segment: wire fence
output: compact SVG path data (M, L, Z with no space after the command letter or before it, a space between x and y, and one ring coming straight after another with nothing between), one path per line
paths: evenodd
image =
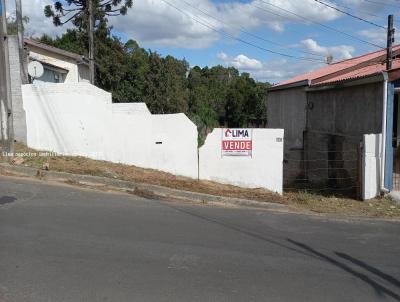
M359 141L347 141L342 138L338 139L334 137L326 139L321 143L311 145L307 145L302 149L294 149L285 151L284 160L284 191L306 191L313 192L325 195L342 195L355 198L359 198L361 194L361 146Z
M400 154L400 148L398 147L394 148L393 149L393 190L398 191L400 191L400 160L399 162Z

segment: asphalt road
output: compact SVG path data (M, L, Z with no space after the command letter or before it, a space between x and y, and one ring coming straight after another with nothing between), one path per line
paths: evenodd
M322 302L335 301L400 301L400 223L371 221L341 221L300 215L276 213L261 210L220 207L151 200L128 195L104 193L65 186L46 185L42 183L0 177L0 301L36 302L83 301L270 301Z

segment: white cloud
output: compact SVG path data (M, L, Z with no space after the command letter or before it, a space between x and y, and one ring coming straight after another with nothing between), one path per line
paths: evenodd
M277 83L298 75L300 75L319 68L326 66L322 63L311 63L307 61L289 61L285 59L279 59L275 60L271 60L263 63L263 68L255 71L250 71L251 76L259 81L267 81L271 83Z
M161 0L136 0L126 16L110 17L109 22L118 31L123 33L129 38L135 39L150 46L164 46L184 48L207 48L221 38L221 34L215 31L225 31L233 35L238 35L243 27L250 31L254 29L266 26L275 31L283 31L287 23L298 23L303 21L271 5L275 5L302 15L307 18L321 22L333 20L339 18L340 14L326 7L318 7L313 0L252 0L246 3L239 1L218 3L214 0L165 0L190 15L185 14ZM43 10L46 4L52 4L54 0L23 0L23 13L31 19L27 29L28 33L38 36L44 33L54 36L63 32L72 25L66 25L62 27L56 27L52 24L52 20L44 17ZM14 6L14 0L6 0L10 5L11 11ZM196 18L210 27L205 26L197 22L192 18ZM201 13L197 8L211 15L216 19ZM195 7L188 6L186 2Z
M242 54L235 56L231 56L223 52L216 55L222 61L224 66L231 66L235 67L241 71L250 73L252 77L259 81L267 81L271 83L276 83L307 72L326 66L324 63L304 61L300 60L290 60L283 58L262 62L258 60ZM331 54L333 55L335 61L350 58L355 50L352 46L342 45L328 47L320 45L312 39L302 40L299 46L302 46L308 50L322 55Z
M381 12L386 8L392 8L391 6L387 6L384 2L385 1L375 1L371 2L363 0L343 0L343 4L354 9L355 10L372 14L377 15ZM364 15L361 13L357 14L360 15ZM389 4L390 0L388 3Z
M33 36L37 37L43 34L48 34L54 36L62 34L67 28L71 27L71 24L60 27L55 27L52 22L52 18L46 18L44 15L44 8L46 5L53 4L53 0L22 0L22 7L23 15L29 17L29 22L26 28L26 35ZM15 0L6 0L7 13L15 16Z
M362 30L358 32L358 33L369 41L376 44L383 46L381 47L386 47L387 40L387 36L385 30L377 28L375 29ZM400 28L396 28L395 35L395 40L397 44L400 38Z
M276 31L283 31L286 23L298 23L303 21L261 1L256 0L246 3L238 1L234 2L216 3L210 0L165 0L186 13L185 14L161 0L142 0L134 2L133 8L128 11L128 15L109 19L115 29L126 34L128 38L132 38L151 45L160 46L167 46L187 48L206 48L221 38L220 34L209 27L213 27L218 31L225 31L236 36L241 31L237 28L244 28L251 30L262 26L266 26ZM333 20L342 15L326 7L317 7L313 0L300 1L296 0L264 0L267 2L320 22ZM216 18L217 20L200 12L191 5ZM207 27L197 22L193 18L197 19L209 26ZM184 2L190 3L190 7ZM276 13L284 17L277 16Z
M329 47L322 46L318 44L315 40L311 39L306 39L301 41L301 45L303 46L309 51L326 56L327 55L332 55L334 60L335 61L352 58L354 51L355 53L355 49L353 46L347 45L341 45Z
M251 58L242 54L234 57L221 52L216 56L221 60L225 66L231 66L235 67L241 71L250 73L252 77L259 81L267 81L271 83L276 83L289 78L323 66L323 64L316 63L310 64L310 62L302 61L292 62L285 59L269 60L271 61L264 62Z
M227 65L235 67L241 70L249 71L252 70L257 70L262 69L263 65L261 62L255 59L252 59L242 54L239 55L235 57L231 57L226 54L222 52L216 56L220 59Z

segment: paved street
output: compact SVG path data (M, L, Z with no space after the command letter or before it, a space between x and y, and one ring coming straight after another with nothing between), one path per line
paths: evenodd
M365 221L343 221L249 209L242 209L151 200L128 195L104 193L65 186L46 185L42 183L0 177L0 301L36 302L121 301L294 301L320 302L337 301L400 301L400 223Z

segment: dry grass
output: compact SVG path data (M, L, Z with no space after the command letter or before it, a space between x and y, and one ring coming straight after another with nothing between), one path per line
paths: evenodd
M163 186L176 189L229 197L242 198L266 202L285 203L296 209L329 214L352 216L375 217L389 218L400 217L400 205L397 205L387 198L378 198L370 201L364 202L346 198L339 198L334 196L328 197L317 194L313 194L304 192L286 193L282 196L276 194L264 189L247 189L234 186L221 184L209 181L200 181L174 175L156 170L139 168L137 167L90 159L82 157L62 156L50 156L46 157L34 156L24 156L24 161L22 165L42 169L48 164L48 168L53 171L57 171L113 178L140 183L145 183ZM35 153L39 152L17 143L16 148L16 152ZM0 160L5 161L9 161L9 159L0 156Z
M158 185L176 189L229 197L250 199L259 201L283 203L286 200L281 196L264 189L247 189L229 185L225 185L209 181L200 181L185 177L177 176L156 170L139 168L138 167L104 161L94 160L82 157L68 156L51 156L47 157L37 156L24 156L24 161L22 165L42 169L44 164L48 164L50 170L71 173L106 177L135 182ZM29 148L21 144L16 144L16 153L38 153L39 151ZM6 157L1 160L7 161Z
M304 192L298 192L296 193L286 193L285 196L288 204L297 208L319 213L352 216L390 218L400 217L400 205L396 204L388 198L377 198L366 201L360 201L352 199L332 196L328 197L317 194L315 194Z

